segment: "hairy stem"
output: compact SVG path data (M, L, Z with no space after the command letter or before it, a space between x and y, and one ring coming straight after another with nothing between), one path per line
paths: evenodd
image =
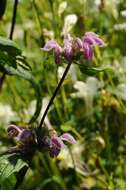
M57 94L57 93L61 86L67 74L72 63L73 62L69 62L63 74L63 75L56 88L48 104L42 117L39 127L39 130L41 128L44 122L46 116L48 112L51 105L52 105L53 101L55 98Z

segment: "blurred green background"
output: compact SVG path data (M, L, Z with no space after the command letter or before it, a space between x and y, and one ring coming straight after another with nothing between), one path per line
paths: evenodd
M36 107L36 102L42 103L42 109L36 121L30 124L34 127L38 125L43 112L66 66L65 61L60 65L56 65L52 54L43 53L40 49L49 40L55 38L58 42L62 44L64 34L68 32L73 36L82 37L86 31L90 31L97 32L107 45L104 49L95 48L95 55L93 61L89 63L91 67L100 68L104 72L86 72L85 67L88 64L80 61L80 65L73 64L46 118L45 123L47 127L52 127L59 132L70 132L77 139L77 144L69 147L65 147L57 158L52 159L44 153L37 153L34 157L30 168L20 189L25 190L100 190L126 190L126 108L126 0L26 0L20 0L18 5L16 23L14 31L13 39L22 51L31 69L30 72L34 77L34 81L39 87L40 92L37 95L37 89L33 83L26 79L16 76L7 75L0 92L0 153L14 144L7 137L6 129L10 123L15 123L21 125L26 125L34 114ZM6 9L4 14L0 21L0 36L8 38L10 31L14 0L7 0ZM11 190L16 181L13 175L1 187L2 190ZM3 72L0 72L1 77Z

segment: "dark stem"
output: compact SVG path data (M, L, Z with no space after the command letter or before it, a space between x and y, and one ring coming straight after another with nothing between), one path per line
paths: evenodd
M18 0L15 0L13 8L13 13L12 20L10 33L9 38L10 39L12 40L15 26L16 20L17 8L18 4Z
M49 102L43 115L39 126L39 130L41 128L44 122L44 120L47 114L49 109L52 104L55 97L56 97L57 93L61 86L67 74L72 63L73 62L69 62L64 72L62 77L57 86Z
M16 21L16 17L18 2L18 0L15 0L13 8L13 13L11 25L11 31L10 29L9 39L12 40L13 36L14 29ZM4 71L3 74L1 78L0 79L0 90L2 90L2 87L4 82L6 78L6 74Z
M2 89L3 83L5 79L6 75L5 71L3 71L2 76L0 78L0 92Z

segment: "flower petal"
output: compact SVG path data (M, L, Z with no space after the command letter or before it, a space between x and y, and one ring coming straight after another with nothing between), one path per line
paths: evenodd
M60 57L62 52L62 48L61 47L56 41L52 40L51 40L47 42L43 48L40 48L44 51L49 51L54 50L55 61L56 63L60 63Z
M53 40L51 40L47 42L43 48L40 48L45 51L49 51L56 48L58 46L59 46L57 42Z
M60 149L64 147L64 144L60 137L56 136L53 136L51 139L51 144L56 146L56 147L60 148Z
M77 37L75 42L77 47L77 48L82 49L83 49L83 41L81 39Z
M73 46L72 48L73 44L73 38L69 35L71 34L69 34L65 36L64 41L64 54L65 58L69 61L71 61L73 56Z
M93 51L91 45L89 45L89 44L85 42L83 45L84 53L84 55L85 59L90 60L92 60L93 56Z
M49 149L49 153L51 157L53 157L58 156L58 155L63 147L64 147L64 144L60 137L56 136L52 136L54 137L51 137L51 141Z
M107 46L106 45L104 42L96 33L92 32L86 32L84 38L83 36L83 41L86 42L91 45L99 45L101 47Z
M68 142L72 144L76 144L76 141L72 135L68 133L65 133L59 137L63 140L61 141L65 141Z
M49 153L51 157L55 157L59 155L61 149L54 146L55 147L53 147L49 149Z

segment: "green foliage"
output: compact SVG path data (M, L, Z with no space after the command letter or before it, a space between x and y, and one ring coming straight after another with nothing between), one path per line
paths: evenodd
M5 12L7 0L1 0L0 3L0 20L2 18Z
M20 171L24 166L28 166L27 163L20 159L19 160L19 156L13 155L3 155L5 156L1 156L0 159L0 185L4 184L4 182L14 174Z

